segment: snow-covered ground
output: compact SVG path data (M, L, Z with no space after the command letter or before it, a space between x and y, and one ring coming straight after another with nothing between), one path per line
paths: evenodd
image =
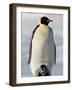
M30 76L32 76L28 63L29 48L31 38L32 32L36 25L38 24L41 17L42 16L46 16L53 20L54 21L50 23L49 26L52 27L54 36L54 38L56 46L56 63L53 67L51 73L51 75L62 75L63 73L63 15L59 14L40 14L26 13L22 13L22 19L21 24L22 22L22 26L21 29L22 27L21 31L22 29L21 34L21 76L23 77L27 76L25 77Z

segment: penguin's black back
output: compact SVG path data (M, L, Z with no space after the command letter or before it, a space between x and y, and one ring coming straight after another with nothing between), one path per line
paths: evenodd
M33 39L35 32L40 25L37 25L33 31L32 35L32 39Z
M32 40L34 36L35 32L40 25L37 25L33 31L32 34L32 36L30 44L29 55L29 59L28 64L30 64L31 57L32 51Z

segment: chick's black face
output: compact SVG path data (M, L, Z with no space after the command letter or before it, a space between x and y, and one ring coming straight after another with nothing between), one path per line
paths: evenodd
M38 74L38 76L50 76L50 70L48 70L48 69L45 65L41 65L40 69L41 67L41 70Z
M41 20L41 24L48 25L50 21L53 21L51 20L46 17L42 17Z

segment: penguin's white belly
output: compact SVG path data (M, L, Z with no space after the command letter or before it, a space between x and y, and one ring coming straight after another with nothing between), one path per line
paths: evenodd
M48 28L42 30L41 28L39 29L38 29L35 33L34 37L32 41L32 51L31 60L31 64L30 62L32 70L34 70L40 67L40 65L45 64L45 65L49 65L50 63L50 65L54 63L55 59L54 61L55 57L54 59L55 55L54 57L54 46L53 35L52 37L51 32L49 32Z

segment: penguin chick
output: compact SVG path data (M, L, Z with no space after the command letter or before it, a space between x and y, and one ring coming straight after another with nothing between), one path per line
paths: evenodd
M38 72L38 76L50 76L50 70L48 69L46 65L42 65L40 66L41 70L42 71Z

